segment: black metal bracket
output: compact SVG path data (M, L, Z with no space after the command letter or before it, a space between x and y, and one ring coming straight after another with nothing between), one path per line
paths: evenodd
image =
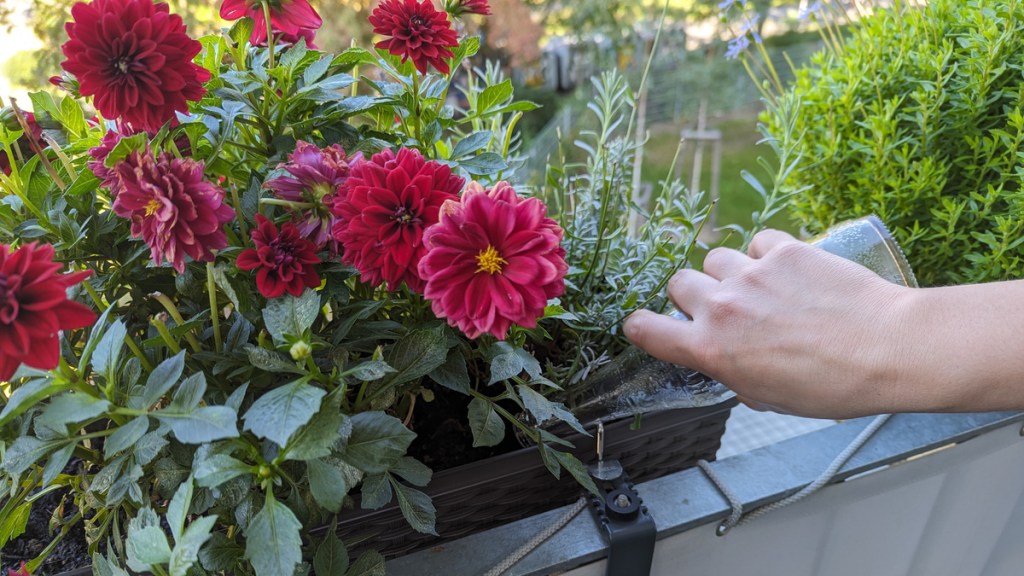
M604 497L590 494L591 508L609 543L606 576L645 576L650 574L657 532L655 524L635 487L619 463L615 460L601 461L590 467L590 473Z

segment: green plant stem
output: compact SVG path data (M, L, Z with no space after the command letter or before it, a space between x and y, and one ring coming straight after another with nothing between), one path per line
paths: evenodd
M144 370L148 373L151 373L154 367L131 336L126 334L124 341L133 354L139 361Z
M216 292L217 288L214 276L214 262L207 262L206 266L207 274L207 289L209 297L211 316L215 345L215 353L221 353L223 345L220 327L219 316L219 311L217 305L217 297Z
M272 23L271 16L271 10L270 3L266 0L261 0L262 9L264 14L267 35L268 57L269 68L275 68L275 53Z
M423 147L422 134L422 126L420 96L420 77L418 72L414 72L412 79L412 83L414 107L413 114L415 118L415 123L414 128L416 140Z
M236 185L230 185L230 191L233 205L238 221L239 228L241 235L241 240L245 247L251 247L251 239L248 230L237 189Z
M181 349L177 342L174 339L167 328L166 324L161 320L153 316L150 321L152 325L156 328L159 334L164 341L170 351L174 354L179 353Z
M258 201L262 204L280 206L295 210L300 210L309 209L314 207L313 203L303 202L298 202L275 198L263 198Z
M159 292L155 292L149 295L160 302L171 317L180 326L184 326L186 323L173 301L165 294ZM195 337L190 329L190 331L185 332L185 337L195 352L200 352L202 348L199 342Z
M57 546L77 523L83 519L83 512L78 511L70 520L61 524L61 530L42 551L38 556L26 564L26 568L31 572L36 572L41 565Z

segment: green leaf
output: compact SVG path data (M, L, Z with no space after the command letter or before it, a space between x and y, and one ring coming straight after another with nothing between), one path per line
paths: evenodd
M581 485L593 494L601 496L602 492L598 489L585 465L571 453L551 450L555 457L564 469L568 471L577 481Z
M290 460L310 460L330 455L332 446L338 441L344 417L337 406L329 402L324 402L321 410L304 426L296 433L289 443L286 454Z
M171 550L168 544L166 536L159 526L159 520L156 513L150 508L143 508L129 521L126 545L127 567L137 572L149 572L151 566L167 564L171 557Z
M2 467L10 476L18 476L34 464L62 446L67 440L60 439L48 441L44 441L32 436L20 436L11 444L7 448L3 456Z
M499 84L487 87L480 93L477 103L477 113L483 115L492 108L508 100L513 95L513 88L511 79L507 79Z
M488 145L492 137L492 131L479 131L473 133L458 141L451 154L451 159L456 160L485 149Z
M214 532L208 542L200 549L199 558L203 568L210 572L229 572L243 555L243 549L236 543L220 532Z
M198 409L193 412L177 413L166 410L151 414L169 426L177 439L181 442L188 444L199 444L227 438L233 438L239 436L236 424L237 414L231 408L224 406L206 406Z
M176 543L180 539L184 529L185 521L193 496L193 484L192 479L186 479L177 489L168 506L166 514L167 522L171 530L172 536Z
M376 59L373 54L364 48L356 47L350 47L333 58L332 66L344 70L348 70L357 66L370 64L371 65L376 63Z
M269 350L250 344L245 344L244 349L251 364L258 369L274 373L281 373L304 374L303 370L299 368L293 360L279 352Z
M323 390L311 385L303 378L274 389L260 397L249 409L244 416L245 425L244 429L253 432L257 437L270 439L280 446L286 446L292 435L318 412L321 400L327 393Z
M385 361L397 371L388 380L391 385L397 385L421 378L440 366L446 361L448 348L443 326L427 330L414 330L397 342L385 355Z
M263 315L266 327L277 344L286 344L286 336L301 337L306 330L310 328L320 312L320 299L318 294L310 289L306 289L302 295L297 298L289 295L269 300L263 311Z
M458 165L473 175L482 176L489 176L508 169L509 166L503 157L496 153L490 152L485 152L475 156L471 156L458 161Z
M407 487L396 481L389 476L389 481L394 490L397 497L400 509L412 528L421 533L437 535L435 527L436 519L436 510L429 496L421 491Z
M31 511L32 506L31 503L25 502L15 507L8 516L0 520L0 548L4 547L11 540L18 537L25 532Z
M184 369L185 352L183 351L162 362L151 372L144 389L142 397L142 408L147 409L161 399L166 392L177 383Z
M92 357L92 363L94 370L104 375L108 383L115 381L117 369L121 355L125 345L124 340L127 334L127 329L124 321L118 320L109 326L95 348Z
M412 457L407 456L400 459L398 463L391 468L390 472L399 475L408 482L417 486L425 486L429 483L432 476L432 470L424 464Z
M129 576L128 572L119 567L116 562L111 560L99 553L95 553L92 557L93 573L94 576ZM109 552L110 556L113 556L113 552Z
M345 546L333 531L329 531L318 547L314 556L313 563L314 571L317 576L345 576L349 566L349 556Z
M389 483L387 473L377 473L367 475L363 481L360 493L361 498L360 505L362 509L376 510L388 504L393 499L393 493Z
M64 430L67 424L79 423L93 419L107 412L110 408L109 402L81 392L71 392L55 397L36 420L37 424L53 430Z
M207 488L215 488L228 481L240 476L252 473L252 466L225 454L214 454L198 460L194 469L195 481L199 486Z
M84 136L87 129L83 111L79 103L72 96L68 95L61 99L60 106L60 119L61 123L70 134L76 138Z
M396 372L395 369L382 360L369 360L361 363L346 371L346 374L360 381L371 381L380 379L390 373Z
M344 457L347 462L368 473L381 473L387 471L403 457L416 434L407 428L399 419L381 412L370 411L357 414L350 419L353 425L352 434L345 449Z
M352 564L346 576L385 576L385 561L383 556L378 552L374 550L370 550L360 555L356 562Z
M146 465L154 459L159 453L169 442L164 436L165 431L157 430L146 434L135 444L134 453L135 461L140 465Z
M492 346L489 352L491 359L490 365L491 371L491 376L489 384L493 384L516 377L525 371L532 377L540 377L542 370L540 364L530 353L520 347L515 347L505 342L499 342Z
M145 132L128 137L122 137L104 160L105 167L114 168L118 162L123 161L131 152L144 150L148 144L148 136Z
M458 348L454 348L448 351L446 360L442 365L430 372L429 377L438 384L452 390L465 394L470 394L471 381L465 358L462 353Z
M300 531L301 525L289 508L275 499L272 494L268 493L266 504L253 518L246 531L246 544L245 559L251 562L257 576L277 576L290 575L302 558Z
M42 486L50 485L64 469L71 458L77 445L77 442L71 442L58 450L52 453L48 459L43 471Z
M71 384L54 384L44 378L30 381L17 389L12 393L0 415L0 428L32 407L44 399L58 394L69 388Z
M193 521L185 530L180 540L177 540L170 559L169 576L187 576L191 568L199 558L199 553L204 544L210 539L218 516L204 516Z
M468 409L468 416L473 438L473 446L495 446L503 440L505 432L504 422L488 402L479 398L474 398L470 403Z
M522 400L524 408L532 415L537 423L543 423L555 418L567 423L574 429L586 435L585 430L574 415L560 403L552 402L540 393L525 385L518 385L517 389Z
M91 170L85 170L78 175L67 189L64 194L71 197L79 196L88 193L90 193L98 188L100 181Z
M202 401L207 388L207 384L205 374L200 371L186 378L175 390L173 394L170 406L186 410L194 410Z
M330 55L324 55L317 61L307 67L303 73L303 81L304 85L311 85L321 79L330 67L333 59Z
M146 433L149 427L149 418L146 416L138 416L127 423L117 428L104 442L104 457L109 460L115 455L120 452L134 446Z
M333 513L339 512L346 496L361 480L363 476L362 471L337 458L331 457L311 460L306 463L311 492L314 499L321 507Z

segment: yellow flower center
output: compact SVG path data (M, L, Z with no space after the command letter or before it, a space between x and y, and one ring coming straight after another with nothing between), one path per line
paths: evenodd
M145 216L148 217L153 216L161 207L160 202L156 199L152 199L145 207Z
M476 257L478 265L476 273L485 272L493 275L501 272L503 267L509 263L502 258L496 249L492 246L488 246L486 250L481 251Z

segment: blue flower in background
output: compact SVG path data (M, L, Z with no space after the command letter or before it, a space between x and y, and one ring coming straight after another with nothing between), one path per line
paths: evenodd
M727 50L724 57L728 60L732 60L738 58L740 54L744 52L750 45L750 41L747 35L742 35L728 43Z

